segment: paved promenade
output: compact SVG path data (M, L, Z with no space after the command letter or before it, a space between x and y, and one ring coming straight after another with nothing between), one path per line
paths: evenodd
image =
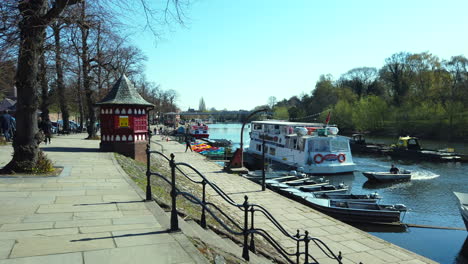
M269 190L263 192L259 191L261 187L257 184L238 176L224 173L219 165L211 161L206 160L203 156L194 152L184 152L186 146L173 141L166 142L159 136L155 136L151 139L158 144L152 144L152 149L160 151L162 145L166 154L174 153L176 162L187 162L199 170L211 181L215 183L227 193L238 203L242 203L244 194L249 196L249 202L259 204L267 208L287 229L290 233L295 234L297 229L310 231L310 235L322 240L338 254L338 250L343 252L344 263L357 263L362 262L366 264L392 263L407 264L437 263L433 261L385 241L321 213ZM265 229L277 239L284 246L292 249L296 246L287 239L271 224L265 219L256 218L255 223L256 227ZM312 254L322 263L336 263L327 258L316 248L312 248ZM210 199L215 200L221 205L224 201L208 188ZM239 215L240 211L232 209L230 214L238 214L238 219L242 219L243 215Z
M157 209L155 203L144 203L141 194L135 190L135 186L113 158L112 153L98 153L99 141L83 140L84 134L54 137L51 145L40 145L57 166L64 166L64 171L60 177L38 178L10 178L0 177L0 264L33 264L37 263L60 264L89 264L160 263L207 263L183 233L166 233L168 226L160 221L153 214ZM12 146L0 146L0 168L11 159Z

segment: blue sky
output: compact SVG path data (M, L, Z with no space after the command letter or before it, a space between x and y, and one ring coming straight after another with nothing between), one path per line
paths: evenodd
M332 74L335 78L355 67L382 67L386 58L399 51L416 52L428 51L444 59L449 59L452 55L468 55L468 15L468 1L404 0L385 1L381 0L323 0L196 0L187 11L188 20L186 27L172 26L155 45L153 37L149 33L135 37L134 42L148 57L146 72L148 80L160 84L163 89L174 89L179 94L177 104L184 112L189 107L197 109L202 96L208 108L235 110L240 109L249 110L259 105L266 104L268 97L274 96L279 100L303 93L311 93L320 74Z

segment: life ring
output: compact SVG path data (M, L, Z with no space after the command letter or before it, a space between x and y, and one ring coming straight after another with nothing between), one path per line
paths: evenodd
M338 160L341 164L342 163L346 160L346 158L345 154L339 154L338 156Z
M323 156L320 154L316 154L314 157L314 162L317 164L319 164L323 162Z

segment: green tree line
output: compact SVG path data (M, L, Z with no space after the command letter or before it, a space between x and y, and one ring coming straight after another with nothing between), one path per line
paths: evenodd
M304 94L277 102L274 106L275 118L286 119L303 122L323 122L330 110L332 118L330 122L336 124L343 133L362 132L384 135L413 135L427 138L444 139L464 139L468 134L468 59L462 55L452 57L448 60L444 60L428 52L416 53L400 52L392 55L386 59L382 68L364 67L354 68L343 74L336 80L330 75L321 75L315 86L314 90L309 94Z

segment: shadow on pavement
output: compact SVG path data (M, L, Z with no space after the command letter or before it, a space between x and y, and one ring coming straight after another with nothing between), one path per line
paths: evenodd
M70 242L77 242L88 241L104 239L110 239L115 238L128 237L141 236L150 235L161 234L170 233L170 230L162 230L164 231L159 231L140 233L133 233L121 235L113 236L102 237L90 238L86 238L74 240L70 240Z
M100 205L115 204L132 203L143 203L147 201L145 200L139 200L137 201L115 201L99 203L95 203L79 204L75 204L72 206L79 206L96 205Z
M41 148L43 151L58 152L100 152L98 148L88 148L70 147L43 147Z

